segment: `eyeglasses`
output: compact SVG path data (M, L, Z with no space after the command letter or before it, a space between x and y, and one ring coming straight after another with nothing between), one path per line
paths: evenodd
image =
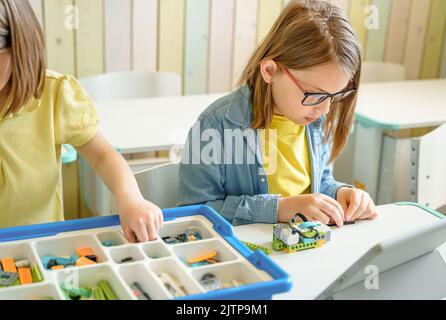
M352 96L356 91L356 89L352 89L345 91L341 91L337 93L332 94L326 93L319 93L307 92L300 83L291 73L288 69L278 64L279 66L285 73L302 92L304 94L304 98L301 103L305 106L315 106L320 104L330 97L331 103L334 104L338 103L347 98Z

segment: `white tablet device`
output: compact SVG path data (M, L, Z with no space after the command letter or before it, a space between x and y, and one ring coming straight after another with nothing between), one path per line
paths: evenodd
M446 265L438 252L425 259L417 259L430 253L446 242L446 219L443 219L382 242L376 245L367 252L321 293L316 299L334 299L338 298L342 299L381 298L389 298L382 292L385 290L375 290L375 292L366 289L366 277L370 276L370 270L377 270L379 273L379 277L387 281L384 286L393 290L410 290L405 282L409 282L413 286L418 283L425 284L427 280L435 284L444 281L443 279L437 280L434 275L442 274L442 278L446 279ZM404 279L400 277L401 271L393 272L395 268L404 264L406 264L403 270L414 279L414 277L422 275L433 279L415 281ZM349 290L349 295L342 294ZM382 273L386 273L386 277L382 277ZM394 288L398 286L402 286L405 288ZM416 263L411 262L416 259Z

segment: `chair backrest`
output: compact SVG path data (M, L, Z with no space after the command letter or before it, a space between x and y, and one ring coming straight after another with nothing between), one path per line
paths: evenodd
M131 71L129 72L120 72L108 73L80 79L79 81L93 100L96 101L143 98L169 96L177 96L181 95L181 76L175 73L161 72L141 72Z
M179 183L179 174L178 176L179 165L178 161L157 166L134 174L141 192L145 199L152 202L161 208L171 208L176 206L176 201Z
M405 69L404 65L393 63L367 61L362 64L361 82L365 83L376 82L381 82L404 81L405 79Z
M430 133L419 138L413 138L411 142L412 157L411 161L412 169L412 193L416 196L413 200L426 205L434 209L438 209L446 205L446 189L444 186L446 179L446 148L443 146L446 139L446 123Z

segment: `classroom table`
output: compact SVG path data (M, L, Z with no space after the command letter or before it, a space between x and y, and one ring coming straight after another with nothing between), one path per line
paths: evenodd
M403 205L392 204L377 207L379 216L376 220L359 222L333 230L330 241L320 248L289 254L274 251L270 257L292 277L293 283L292 290L284 294L277 295L274 299L302 299L307 300L315 298L369 249L381 241L436 221L442 216L434 211L420 207L416 205L407 203ZM255 224L236 227L235 232L240 241L246 241L270 248L272 244L272 225L262 224ZM441 250L442 256L446 259L446 246L442 245Z
M426 132L446 123L446 79L438 80L421 80L398 82L374 83L363 84L359 92L356 113L356 123L354 135L351 139L354 146L350 148L352 155L351 161L346 160L344 164L352 168L351 179L355 185L366 190L378 204L392 203L398 201L413 201L441 205L446 204L446 194L431 198L419 197L420 178L417 174L420 163L419 158L432 159L438 155L435 148L424 152L424 156L419 154L419 146ZM433 162L426 165L432 167L431 177L444 180L445 177L440 177L443 169ZM436 134L435 140L444 141L446 137L443 130L434 130L431 135Z
M94 102L100 118L100 129L104 135L116 149L123 153L134 153L167 150L176 145L185 143L188 132L195 122L202 111L203 111L213 102L225 94L212 94L208 95L198 95L152 98L106 101Z
M185 141L189 129L194 124L201 112L213 102L226 94L224 93L199 95L105 101L96 101L95 105L100 117L100 128L112 145L124 153L166 150L180 141ZM360 124L387 129L396 130L439 125L446 122L446 80L421 80L417 81L374 83L362 84L359 92L356 116ZM420 112L419 106L423 106L423 112Z

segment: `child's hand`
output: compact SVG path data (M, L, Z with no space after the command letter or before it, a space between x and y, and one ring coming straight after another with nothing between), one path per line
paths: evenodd
M145 242L155 240L163 223L163 215L161 209L152 203L143 199L134 200L133 199L118 203L120 220L123 232L128 241L133 242Z
M344 211L340 204L335 200L323 194L308 194L306 195L302 195L285 198L279 200L279 205L278 218L280 222L288 222L293 218L296 213L301 213L310 221L319 221L327 225L330 221L334 221L339 226L343 226Z
M368 193L362 190L354 188L342 187L337 192L337 200L341 205L345 212L345 221L351 221L360 220L373 219L377 218L377 214L375 209L375 205L373 201Z

